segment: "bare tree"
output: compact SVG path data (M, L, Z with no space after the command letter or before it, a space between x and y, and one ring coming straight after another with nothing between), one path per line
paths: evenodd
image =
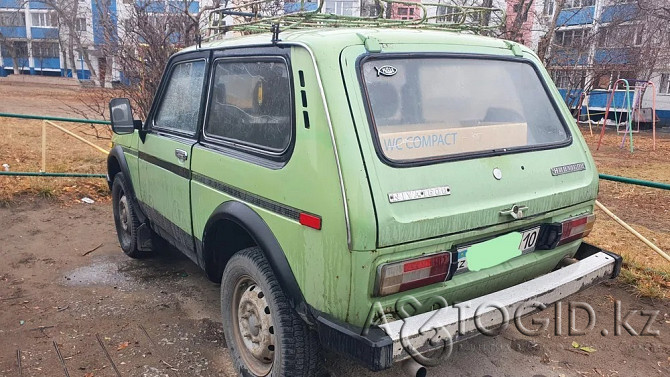
M562 28L557 21L565 0L557 0L556 9L549 21L546 34L541 37L538 46L538 55L552 73L558 86L567 90L566 101L570 106L576 106L579 99L574 90L590 91L594 89L609 89L616 79L622 78L647 81L660 64L670 59L669 42L667 36L670 32L670 25L664 18L665 14L663 8L649 7L645 9L642 3L649 0L640 0L640 7L629 8L629 12L621 11L606 19L598 19L594 22L581 28L573 29ZM579 14L580 8L572 8L573 16Z
M654 15L655 17L663 20L670 21L670 3L666 0L639 0L638 3L639 7L644 11Z
M538 43L537 54L541 61L547 64L546 58L548 54L551 42L554 36L560 11L564 6L566 0L557 0L555 4L556 9L554 10L549 24L546 33L542 35Z
M11 35L5 35L0 31L0 47L5 58L7 57L11 58L13 67L14 74L20 74L21 72L20 68L26 64L28 57L27 42L25 41L18 40ZM0 15L2 19L1 25L6 26L25 27L25 23L24 14L18 9L15 11L3 11Z
M184 0L168 3L168 9L156 9L154 0L140 0L128 5L129 9L127 18L118 21L118 26L110 17L100 17L105 36L105 42L101 47L101 54L105 56L111 73L112 59L121 73L121 84L119 90L134 103L138 116L145 118L159 84L163 71L171 55L181 48L198 43L203 19L207 12L220 6L220 2L216 1L210 6L199 8L198 12L190 12L193 0Z
M534 4L534 0L517 0L513 5L512 12L513 14L511 23L508 21L506 25L505 36L506 39L515 41L521 43L528 42L523 39L524 30L523 26L527 21L531 10Z

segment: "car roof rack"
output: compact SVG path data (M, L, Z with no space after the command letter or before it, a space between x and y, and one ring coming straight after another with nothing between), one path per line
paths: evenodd
M296 0L292 1L270 0L232 0L228 6L212 10L209 15L207 30L203 40L221 39L229 32L234 32L238 35L273 32L273 42L279 40L279 27L282 31L293 29L350 27L357 28L395 28L451 31L487 35L494 35L501 30L504 20L504 12L498 8L473 5L469 6L460 4L466 2L462 0L433 0L437 2L420 2L420 0L370 0L367 8L361 7L361 13L373 14L369 16L347 16L323 12L325 0Z

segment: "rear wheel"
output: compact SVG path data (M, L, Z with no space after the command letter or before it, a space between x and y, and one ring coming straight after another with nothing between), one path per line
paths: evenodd
M146 256L147 252L139 251L138 244L137 230L140 225L135 205L129 194L128 188L128 184L123 173L116 173L112 186L112 191L113 211L116 229L120 245L125 254L133 258L140 258Z
M226 266L222 279L221 292L223 324L226 341L237 370L244 376L310 376L316 374L318 367L319 346L317 337L291 307L260 248L252 247L241 251L234 255Z

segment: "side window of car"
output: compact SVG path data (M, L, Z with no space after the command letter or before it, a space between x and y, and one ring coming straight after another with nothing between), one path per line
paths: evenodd
M183 133L192 134L196 133L202 96L202 91L204 83L206 63L205 60L199 60L180 63L176 64L173 68L162 99L155 117L155 126L159 128L167 129Z
M265 58L259 61L226 59L215 62L211 99L205 132L206 136L262 150L276 155L281 154L288 149L292 135L292 116L290 79L287 64L283 59Z

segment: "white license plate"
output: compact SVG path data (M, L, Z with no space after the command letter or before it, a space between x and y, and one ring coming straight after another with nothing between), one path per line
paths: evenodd
M519 245L519 249L522 254L527 254L535 250L536 244L540 229L539 225L538 227L533 228L520 232L522 236L521 241ZM464 272L469 271L467 265L466 255L468 248L474 245L463 246L457 249L457 264L456 274Z

